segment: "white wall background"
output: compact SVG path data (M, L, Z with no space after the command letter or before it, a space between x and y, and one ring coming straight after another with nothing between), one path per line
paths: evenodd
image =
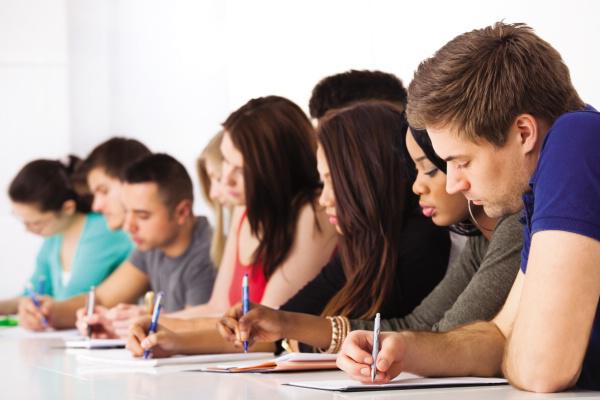
M378 69L397 74L407 85L418 63L456 35L501 20L527 23L560 51L569 67L576 87L587 102L600 106L600 57L598 49L600 4L589 0L559 1L555 0L486 2L466 1L354 1L172 0L0 0L0 187L4 193L13 175L25 162L38 157L58 157L70 152L84 156L98 143L118 133L140 139L155 151L167 151L181 160L194 175L194 159L228 114L252 97L273 94L289 97L306 110L313 84L326 75L350 69ZM0 298L16 293L30 273L40 239L29 236L11 215L9 201L0 195ZM207 210L200 200L196 203L199 213Z

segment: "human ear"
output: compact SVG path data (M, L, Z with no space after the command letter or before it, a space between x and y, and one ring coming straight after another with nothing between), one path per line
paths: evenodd
M533 116L529 114L521 114L516 117L513 126L518 136L518 140L524 154L527 154L533 151L536 147L540 138L540 128L538 120Z
M178 224L183 225L187 219L192 213L192 203L189 199L185 199L181 201L180 201L176 207L175 210L175 217L177 221Z
M74 215L77 210L77 206L75 200L71 199L64 201L61 212L67 215Z

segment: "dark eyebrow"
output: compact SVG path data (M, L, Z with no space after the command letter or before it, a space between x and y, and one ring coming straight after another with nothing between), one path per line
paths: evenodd
M148 210L140 209L132 209L131 211L136 214L148 214L149 212Z
M450 162L459 158L465 158L465 156L463 155L452 155L454 156L449 156L444 159L444 161L449 162Z
M414 160L416 162L422 161L422 160L426 159L426 156L424 155L420 157L419 157Z

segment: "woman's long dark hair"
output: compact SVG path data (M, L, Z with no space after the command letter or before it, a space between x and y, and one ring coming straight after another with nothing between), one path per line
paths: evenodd
M81 161L79 158L71 155L66 162L54 160L40 159L29 162L21 169L10 184L8 192L11 201L18 203L31 204L37 206L41 212L51 211L56 212L61 210L65 202L69 200L75 201L77 211L87 213L91 211L92 196L87 190L84 174L80 173L78 167Z
M244 160L243 172L245 187L247 214L252 234L259 238L259 245L254 255L254 261L259 259L263 262L265 277L270 277L281 263L287 258L293 244L300 210L306 203L313 205L320 187L319 177L316 166L316 143L314 130L308 118L298 106L289 100L275 95L251 100L239 109L232 113L222 125L229 135L236 149L241 152Z
M410 184L414 174L407 165L402 148L408 126L404 112L390 103L371 101L344 108L326 115L320 122L318 139L328 161L336 203L336 210L340 228L343 235L340 241L339 250L346 277L346 284L326 305L322 315L345 315L354 318L372 318L393 289L399 256L399 244L404 222L408 214L416 211L416 197L412 194Z

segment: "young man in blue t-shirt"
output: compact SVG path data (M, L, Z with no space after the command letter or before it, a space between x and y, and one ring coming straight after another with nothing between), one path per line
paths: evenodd
M402 370L423 375L495 376L503 374L516 388L544 392L560 391L573 386L600 389L600 315L598 311L600 290L600 114L581 100L572 85L568 70L557 51L522 24L497 23L492 26L460 35L420 65L409 88L408 116L412 126L427 128L437 154L448 162L447 192L461 192L475 204L480 204L492 218L520 211L524 204L524 244L521 270L502 310L493 321L473 323L443 334L415 332L383 333L377 365L379 382L389 380ZM356 379L368 381L371 332L357 331L348 337L338 358L338 365Z

